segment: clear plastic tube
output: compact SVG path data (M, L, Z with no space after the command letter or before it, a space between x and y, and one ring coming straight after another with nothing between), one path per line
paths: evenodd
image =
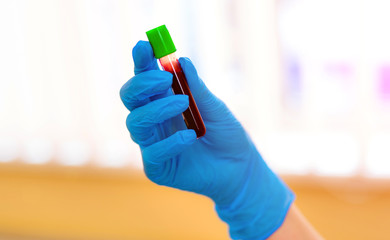
M205 136L206 130L204 123L197 106L190 90L185 76L183 72L179 62L174 53L170 54L165 56L159 59L161 65L164 70L169 72L173 74L172 90L174 94L179 94L188 95L189 99L189 108L181 114L183 117L188 129L193 129L196 133L198 138Z

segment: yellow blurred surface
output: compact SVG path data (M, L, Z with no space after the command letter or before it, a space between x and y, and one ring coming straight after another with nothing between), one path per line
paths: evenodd
M227 226L217 218L212 202L205 197L194 194L156 185L150 182L139 172L121 172L101 170L41 169L9 168L1 166L0 171L0 236L20 237L26 238L101 239L228 239ZM297 195L297 204L305 215L320 232L324 236L328 239L390 239L390 228L387 227L388 217L390 213L390 192L386 188L373 191L350 189L338 186L337 190L326 188L320 184L304 184L287 178L287 182Z

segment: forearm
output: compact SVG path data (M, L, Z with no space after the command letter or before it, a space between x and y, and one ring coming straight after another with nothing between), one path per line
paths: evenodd
M272 240L288 240L292 239L309 240L321 240L323 239L315 229L311 225L306 219L295 205L296 204L292 204L287 214L283 223L278 230L277 230L267 239Z

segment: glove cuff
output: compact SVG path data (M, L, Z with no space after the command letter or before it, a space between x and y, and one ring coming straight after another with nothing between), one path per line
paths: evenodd
M259 170L254 167L251 172L244 187L233 203L228 206L223 207L216 205L216 210L220 218L228 224L230 235L232 239L258 240L267 238L275 232L282 224L289 209L295 198L294 194L281 179L277 176L262 162L265 166L259 166ZM261 168L261 174L258 173Z

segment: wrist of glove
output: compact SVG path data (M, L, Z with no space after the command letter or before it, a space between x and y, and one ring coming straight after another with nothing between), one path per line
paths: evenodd
M228 224L230 233L232 239L258 240L267 238L271 235L281 226L288 211L295 198L294 193L285 185L283 181L268 168L259 154L255 155L251 167L247 175L246 179L243 183L241 191L237 193L235 199L228 205L216 204L216 210L220 218Z
M224 103L210 92L198 75L194 66L188 58L180 58L179 61L206 127L206 135L198 140L194 131L187 129L181 115L188 107L188 97L184 95L173 95L171 90L172 80L172 74L159 69L151 47L148 42L140 41L133 49L134 69L135 75L121 88L120 95L125 106L131 111L126 121L132 140L140 146L146 176L155 183L201 194L210 197L216 204L216 210L221 219L229 224L231 237L235 239L264 239L273 233L281 224L294 198L293 194L287 187L267 166L243 128Z

